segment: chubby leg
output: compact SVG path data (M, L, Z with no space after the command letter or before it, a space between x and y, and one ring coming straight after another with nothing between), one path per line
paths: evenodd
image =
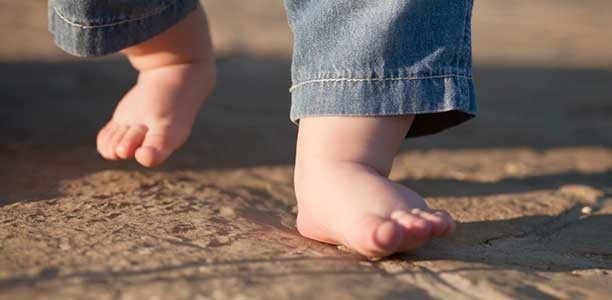
M300 233L306 237L331 244L344 245L366 256L384 256L397 252L415 249L422 246L433 237L446 236L454 230L454 223L448 213L429 209L421 197L406 187L388 179L393 159L414 119L413 115L390 117L308 117L300 120L295 175L295 186L298 203L297 227Z
M139 72L137 83L121 100L108 124L100 130L97 140L98 151L106 159L113 160L134 158L141 164L148 167L158 165L167 159L169 155L186 141L199 108L213 88L215 80L215 71L213 54L204 12L198 8L181 21L169 29L146 41L121 51Z

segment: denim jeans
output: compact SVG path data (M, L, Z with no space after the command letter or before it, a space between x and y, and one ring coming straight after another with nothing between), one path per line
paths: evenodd
M477 111L471 72L471 11L474 0L285 0L289 22L294 34L294 50L292 68L292 103L290 117L297 124L301 118L316 116L384 116L417 114L408 136L417 136L435 133L463 122L474 116ZM197 7L198 0L49 0L49 25L58 46L69 53L80 56L96 56L108 54L147 40L175 24Z

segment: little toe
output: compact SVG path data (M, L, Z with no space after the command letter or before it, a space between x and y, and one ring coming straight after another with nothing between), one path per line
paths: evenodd
M120 158L125 159L129 159L134 157L137 148L142 144L146 134L147 130L146 126L142 125L134 125L129 127L129 128L120 141L114 150L116 155Z
M116 128L117 124L113 122L109 122L101 129L100 130L97 136L96 143L99 154L106 158L108 157L107 150L106 152L109 137L113 134Z
M447 230L440 236L447 236L451 234L455 231L456 225L455 221L454 220L451 215L447 212L442 210L435 210L434 209L433 214L439 216L447 225Z
M418 216L402 210L392 212L391 218L399 224L403 229L405 238L402 243L401 250L406 251L415 249L421 247L427 243L431 238L432 226L430 222Z
M178 147L168 135L164 134L159 134L148 132L145 136L141 147L136 149L135 156L136 160L145 167L151 167L156 166L165 161L174 150Z

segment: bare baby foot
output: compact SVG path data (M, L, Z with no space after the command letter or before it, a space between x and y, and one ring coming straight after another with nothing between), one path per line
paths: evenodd
M110 160L129 159L135 158L140 164L149 167L158 165L187 140L197 113L201 105L213 89L215 78L215 67L205 17L202 10L196 10L184 20L168 30L145 42L122 51L139 72L138 81L119 103L110 121L100 130L97 140L98 150L103 157Z
M430 209L421 197L409 189L388 179L393 158L413 120L413 115L400 117L325 117L305 118L300 120L295 177L295 185L298 204L297 226L300 233L306 237L327 243L346 246L365 256L380 257L421 247L432 238L447 236L454 230L454 222L448 213Z

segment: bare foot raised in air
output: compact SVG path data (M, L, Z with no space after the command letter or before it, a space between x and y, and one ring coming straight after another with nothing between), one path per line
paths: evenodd
M212 91L215 80L215 69L213 55L205 17L202 9L197 9L178 24L149 40L122 51L139 73L137 82L119 103L110 121L100 130L97 140L97 149L103 157L110 160L129 159L135 158L140 164L148 167L155 166L163 162L179 147L187 140L197 113L201 105Z
M387 179L393 159L413 120L413 116L395 117L318 117L300 119L295 174L295 185L298 204L297 226L300 233L309 238L328 243L345 246L365 256L380 257L398 252L412 250L422 246L434 237L448 236L454 229L454 222L448 213L430 209L421 197L406 187Z

